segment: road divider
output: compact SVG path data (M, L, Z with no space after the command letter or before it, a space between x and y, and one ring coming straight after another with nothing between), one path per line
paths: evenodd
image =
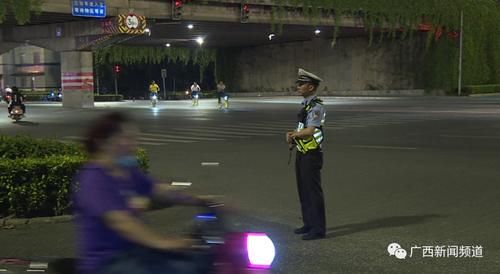
M219 166L219 163L217 162L203 162L202 161L201 166Z

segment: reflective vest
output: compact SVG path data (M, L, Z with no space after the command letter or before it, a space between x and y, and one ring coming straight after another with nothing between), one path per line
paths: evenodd
M322 117L321 124L320 128L315 128L314 135L304 139L300 138L295 138L296 147L298 151L304 154L312 150L319 149L324 138L323 128L322 128L324 121L324 117ZM317 104L322 105L322 100L318 98L315 98L312 100L302 108L298 115L298 122L297 131L302 130L307 127L306 123L308 114L311 109Z

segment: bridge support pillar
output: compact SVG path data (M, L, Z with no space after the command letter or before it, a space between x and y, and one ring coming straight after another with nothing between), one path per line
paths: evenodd
M64 52L61 52L61 80L63 95L63 107L76 108L89 108L94 107L93 66L93 59L92 52L82 51L68 51Z

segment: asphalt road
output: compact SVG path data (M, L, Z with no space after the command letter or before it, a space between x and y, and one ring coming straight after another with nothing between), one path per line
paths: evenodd
M233 99L229 110L217 110L215 100L200 100L200 107L191 107L188 101L160 102L157 109L150 108L147 102L97 103L94 109L64 109L58 103L27 105L28 117L16 125L5 116L0 118L0 134L25 134L68 141L77 141L91 120L109 110L120 110L132 114L141 129L139 144L148 151L151 161L151 173L157 180L191 182L190 193L218 195L239 213L231 219L234 227L241 230L256 230L268 232L277 246L277 257L272 270L276 273L343 273L362 272L385 273L500 273L500 191L498 178L500 165L500 96L467 98L436 97L362 98L339 97L325 98L327 117L324 148L325 160L322 176L327 208L327 239L305 242L291 232L294 227L301 224L292 163L288 165L288 152L283 133L295 127L295 119L301 99L297 97ZM73 227L69 223L40 225L21 229L0 231L0 257L16 257L67 256L73 254ZM174 208L148 213L148 220L159 232L176 233L185 231L191 210ZM404 260L388 254L387 248L390 243L397 243L408 252ZM201 162L218 162L219 166L202 166ZM458 250L456 258L452 250Z

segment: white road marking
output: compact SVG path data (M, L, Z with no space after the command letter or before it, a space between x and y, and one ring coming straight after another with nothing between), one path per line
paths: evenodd
M193 184L190 182L172 182L171 185L174 186L190 186Z
M219 166L219 163L217 162L203 162L202 161L201 166Z
M137 144L142 145L156 146L167 145L166 143L161 143L157 142L159 143L149 142L140 142Z
M220 141L225 139L216 138L204 137L196 137L177 135L164 134L154 133L141 133L140 135L156 137L171 138L183 139L190 140L197 140L216 141Z
M176 130L182 131L201 132L206 132L219 133L221 137L222 136L233 135L246 136L250 137L251 136L271 136L274 134L269 134L261 133L263 134L255 133L244 133L240 132L226 131L227 130L213 128L213 129L193 128L179 128Z
M157 141L161 143L167 143L171 142L178 143L193 143L196 141L188 140L170 139L162 139L154 138L142 137L138 137L140 138L136 138L140 141Z

